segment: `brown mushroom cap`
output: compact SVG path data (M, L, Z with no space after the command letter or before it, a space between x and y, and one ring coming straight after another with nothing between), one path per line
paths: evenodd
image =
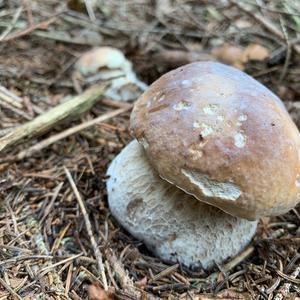
M144 147L150 162L161 177L202 201L215 206L230 214L251 220L257 219L263 216L276 215L283 213L295 206L300 199L300 134L280 99L260 83L244 73L231 67L216 62L200 62L186 65L164 75L152 84L136 103L131 118L131 129L133 134Z

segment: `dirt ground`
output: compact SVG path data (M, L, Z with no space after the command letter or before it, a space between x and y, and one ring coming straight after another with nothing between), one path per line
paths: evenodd
M76 113L71 117L49 125L37 134L33 132L2 147L20 127L72 97L84 94L91 87L103 84L104 79L99 77L82 77L76 70L76 63L81 55L94 47L110 46L119 49L132 63L133 69L140 81L148 85L162 74L174 68L193 61L216 60L239 68L263 83L282 98L297 125L300 125L300 3L296 0L274 1L260 0L238 1L232 0L208 1L178 0L94 1L22 0L0 0L0 199L0 299L200 299L300 299L300 206L281 216L261 219L253 243L239 255L209 271L201 269L192 270L178 264L169 266L153 256L142 243L136 240L116 223L108 210L105 184L107 165L131 139L128 128L132 102L119 102L97 91L96 103L83 114ZM92 126L87 123L100 116L104 117Z

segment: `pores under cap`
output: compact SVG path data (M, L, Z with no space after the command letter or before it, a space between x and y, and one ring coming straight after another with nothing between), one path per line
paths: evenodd
M148 248L165 261L179 262L189 267L198 267L211 268L215 263L221 263L226 259L237 254L245 247L254 235L257 223L234 217L229 215L214 207L199 201L163 180L157 175L147 160L141 145L135 140L128 144L112 162L107 173L110 177L107 182L108 198L109 206L113 215L123 227L138 239L143 241Z

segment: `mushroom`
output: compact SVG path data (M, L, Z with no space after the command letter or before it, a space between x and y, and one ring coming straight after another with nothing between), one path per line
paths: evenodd
M124 55L120 50L110 47L97 47L85 52L78 60L75 65L75 71L73 75L74 79L79 79L85 82L90 83L97 81L111 79L111 87L106 90L105 95L117 101L128 101L136 98L140 93L140 91L145 91L147 85L138 79L132 68L132 64Z
M286 212L295 206L300 200L300 137L299 132L280 99L269 90L251 77L234 68L213 62L199 62L186 65L167 73L153 83L135 104L131 117L131 128L133 136L143 145L150 163L160 177L201 201L219 208L225 212L238 217L254 220L264 216L278 215Z
M165 74L155 82L148 89L136 102L131 117L131 133L137 140L130 143L113 161L108 170L109 179L107 183L109 205L113 215L132 235L144 242L146 246L164 260L173 262L178 261L189 267L198 267L211 268L215 262L220 263L242 250L254 235L258 219L263 216L277 215L286 212L298 203L300 188L300 137L299 132L280 99L265 87L249 76L234 68L213 62L199 62L186 65Z
M235 255L249 243L255 233L257 222L252 222L231 216L214 207L201 202L160 178L153 168L149 164L142 146L137 141L133 139L112 162L107 173L110 177L107 182L108 198L110 210L119 223L136 238L144 242L147 247L163 260L169 262L179 262L188 267L195 268L202 267L206 269L213 267L215 263L221 263L226 259Z

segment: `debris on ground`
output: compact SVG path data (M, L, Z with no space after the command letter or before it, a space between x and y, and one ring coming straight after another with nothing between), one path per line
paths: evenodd
M120 82L112 93L99 93L89 109L65 118L61 116L60 121L15 141L0 151L0 299L7 299L256 299L300 299L299 265L300 261L300 205L282 216L261 219L254 239L248 248L222 265L215 265L211 272L202 268L188 269L181 265L176 268L158 259L119 225L111 215L107 205L106 172L111 160L132 140L128 127L132 103L148 85L167 71L190 62L202 60L221 60L241 68L281 97L298 126L300 125L300 39L300 4L296 1L247 1L225 0L216 1L174 0L103 1L79 0L62 1L48 0L0 1L0 146L16 133L59 106L79 98L95 86L110 84L119 77L134 82L128 92ZM127 67L112 69L106 64L113 77L105 78L101 64L90 74L78 74L78 61L88 52L98 48L115 49Z

